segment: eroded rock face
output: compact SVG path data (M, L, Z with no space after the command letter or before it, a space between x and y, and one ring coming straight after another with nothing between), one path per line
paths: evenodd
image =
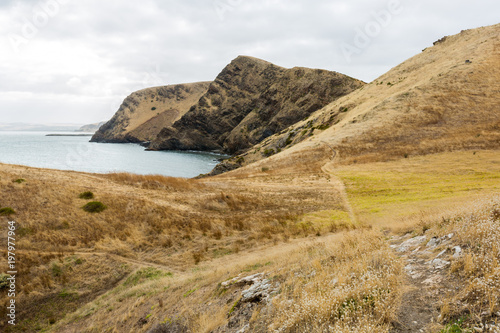
M156 150L189 150L216 151L231 154L241 153L270 136L305 118L322 107L362 86L363 82L335 72L303 68L286 69L262 60L241 56L231 62L210 85L207 92L191 108L185 115L171 126L163 129L149 147Z
M209 82L201 82L199 83L173 85L144 89L133 93L126 98L112 119L100 127L98 131L92 136L91 142L125 143L138 143L153 140L164 127L169 126L182 117L189 109L208 89Z
M237 305L248 302L263 302L267 303L270 299L279 289L279 283L274 283L269 279L265 277L264 273L258 273L253 275L252 275L241 278L239 276L227 281L221 283L221 287L226 288L226 289L232 286L246 286L250 285L250 287L246 289L241 292L241 297Z

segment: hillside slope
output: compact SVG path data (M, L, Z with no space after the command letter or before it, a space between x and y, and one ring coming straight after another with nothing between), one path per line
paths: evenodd
M126 98L112 119L102 126L95 134L92 138L91 142L105 142L118 143L131 142L135 143L153 140L163 127L171 125L188 111L191 105L195 103L204 94L208 88L208 82L201 82L197 83L164 86L144 89L133 93Z
M500 69L500 24L477 29L464 31L457 35L445 37L414 57L404 62L364 87L330 104L307 119L290 127L287 131L269 138L249 151L218 166L219 170L231 169L240 160L244 166L284 150L270 160L255 165L269 164L286 165L311 149L325 149L325 161L332 156L332 148L340 156L343 163L381 161L447 151L499 148L500 142Z
M76 132L85 132L94 133L102 126L107 122L100 122L98 123L88 124L81 127L77 130L74 131Z
M0 164L0 208L9 207L16 212L0 218L4 225L3 245L7 246L7 221L16 220L16 269L23 274L17 275L16 309L17 326L7 325L7 275L0 271L0 332L239 332L341 332L392 332L400 311L405 319L410 318L400 295L406 291L403 266L410 264L400 254L392 252L388 242L390 229L409 236L420 235L432 225L435 229L426 233L422 248L434 236L457 235L448 245L459 245L469 253L453 263L457 269L443 270L439 276L459 278L466 266L473 284L482 265L470 265L469 252L474 262L495 264L500 261L497 244L500 236L498 225L500 200L494 202L496 220L488 220L495 230L461 228L463 219L450 220L446 211L456 206L469 217L482 216L467 208L473 197L486 197L500 190L500 156L497 151L481 151L474 155L470 152L448 153L390 162L328 168L321 168L321 156L317 154L285 168L255 171L245 168L217 177L194 180L124 174L90 174ZM448 288L432 289L432 308L444 302L449 305L440 319L433 315L433 324L445 325L468 311L481 314L489 310L487 300L498 300L500 289L474 290L481 299L467 297L467 285L457 280L457 298L446 300ZM83 191L90 191L108 207L102 213L87 213L81 208L91 200L79 198ZM490 312L483 318L470 320L490 323L496 317ZM432 249L434 257L446 248ZM348 205L354 209L354 220L350 217ZM6 263L8 254L6 248L1 252ZM255 291L252 298L246 297L249 289ZM350 316L338 316L348 308ZM499 312L498 302L490 308ZM419 321L420 327L432 323ZM448 228L451 221L457 228ZM441 258L448 260L450 253ZM439 332L440 328L426 331Z
M314 112L338 98L347 94L364 85L363 82L338 73L324 70L301 68L286 69L262 60L244 56L240 56L231 62L210 85L207 93L178 121L170 127L164 129L152 143L149 149L162 150L203 150L219 151L231 154L242 152L272 135L305 118Z

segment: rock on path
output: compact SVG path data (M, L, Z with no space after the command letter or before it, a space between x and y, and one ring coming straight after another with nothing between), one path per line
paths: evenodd
M453 235L448 235L441 238L433 238L429 239L425 236L413 237L414 238L400 237L394 238L391 247L408 263L405 267L405 271L407 275L406 282L405 291L402 297L402 303L397 315L397 319L393 324L393 328L390 333L411 332L436 332L431 326L438 321L439 313L439 302L442 297L453 290L452 282L448 279L447 270L451 263L447 259L449 251L445 250L438 254L433 251L439 246L451 242ZM460 251L454 249L454 253L459 253Z

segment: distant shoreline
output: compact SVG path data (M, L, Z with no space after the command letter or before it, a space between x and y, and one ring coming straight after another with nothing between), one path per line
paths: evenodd
M52 137L81 137L85 136L90 137L94 135L92 134L48 134L45 136Z

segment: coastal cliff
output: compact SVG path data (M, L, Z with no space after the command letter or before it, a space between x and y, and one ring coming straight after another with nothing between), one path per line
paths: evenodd
M138 143L153 140L163 128L172 124L186 113L193 104L205 93L208 88L209 82L201 82L197 83L164 86L144 89L133 93L126 98L111 120L101 126L92 138L90 142L123 143Z
M209 86L208 90L187 113L171 126L164 128L152 142L149 148L155 150L190 150L215 151L230 154L241 153L274 134L283 130L339 98L363 86L363 82L338 73L319 69L297 68L287 69L259 59L240 55L228 65Z

